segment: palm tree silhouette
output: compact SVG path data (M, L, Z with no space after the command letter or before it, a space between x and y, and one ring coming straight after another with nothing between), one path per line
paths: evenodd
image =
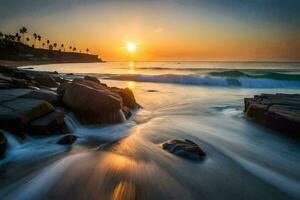
M71 51L72 50L72 46L69 46L69 50Z
M30 40L29 37L26 38L27 43L28 45Z
M37 37L40 45L41 40L41 36L39 35Z
M42 43L42 47L46 46L45 45L45 43Z
M76 47L73 47L73 52L76 51Z
M64 48L64 44L61 44L61 48L63 49ZM65 50L64 49L64 51L65 51Z
M53 47L54 50L57 46L57 43L54 43L53 45L54 49Z
M50 41L48 39L47 41L48 49L49 47Z
M36 33L33 33L34 41L34 46L36 44L36 40L38 36Z
M51 43L49 46L49 50L53 50L53 47Z
M22 27L19 31L23 36L23 44L25 41L25 33L27 33L27 28L26 27Z
M89 51L88 47L86 50L87 54Z

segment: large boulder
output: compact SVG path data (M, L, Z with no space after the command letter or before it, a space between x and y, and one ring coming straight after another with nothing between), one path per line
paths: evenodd
M296 94L263 94L259 95L255 95L254 98L244 98L245 107L244 111L247 116L260 123L270 128L278 130L282 133L285 133L292 136L300 137L299 133L300 127L300 95Z
M3 133L0 132L0 159L3 158L6 150L7 144L7 140Z
M77 137L75 135L70 134L63 136L57 143L57 144L68 145L73 144L77 139Z
M54 107L46 101L34 99L18 98L14 98L16 99L12 99L5 101L0 102L0 124L1 128L4 128L10 131L21 130L32 121L50 112L54 111Z
M41 75L34 77L34 80L40 85L48 87L58 87L59 84L57 83L53 77L49 75L44 74L42 75Z
M122 106L122 99L117 95L108 90L100 88L102 87L95 88L75 82L74 82L65 86L63 94L63 103L74 112L75 115L79 118L81 122L87 124L102 123L106 123L121 122L124 118L124 114L121 118L122 112L121 110Z
M163 142L162 148L167 151L178 156L189 159L195 160L199 160L203 159L206 155L206 153L195 143L187 139L183 140L171 140L164 143Z
M28 127L30 135L31 134L41 135L50 134L57 134L66 133L69 131L64 121L64 112L57 109L56 110L41 117L36 119L30 123Z

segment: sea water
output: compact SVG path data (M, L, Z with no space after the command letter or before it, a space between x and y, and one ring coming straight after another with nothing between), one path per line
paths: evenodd
M133 90L137 101L143 108L135 112L133 116L124 123L106 126L82 126L73 115L66 116L66 123L79 139L70 147L57 145L56 141L61 137L56 135L45 138L28 138L23 143L9 136L9 147L6 157L0 164L5 168L0 183L0 199L284 199L300 199L300 143L277 132L257 124L246 117L243 112L243 98L263 93L300 93L300 63L216 62L108 62L106 63L74 64L59 64L34 66L34 70L57 71L64 74L66 78L80 77L87 74L97 76L101 81L111 86L128 87ZM207 154L207 158L199 163L177 157L163 150L160 144L171 139L190 139L199 145Z

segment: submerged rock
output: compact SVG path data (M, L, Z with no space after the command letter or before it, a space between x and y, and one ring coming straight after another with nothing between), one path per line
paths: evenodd
M204 151L195 143L187 139L183 140L172 140L165 142L162 146L163 149L171 153L184 158L195 160L199 160L203 159L206 155Z
M0 132L0 159L3 158L6 150L7 144L7 140L3 133Z
M73 144L77 139L78 138L74 135L71 134L67 135L66 135L61 138L57 143L58 144L66 145Z
M300 94L283 94L277 93L279 94L267 94L255 95L254 98L244 98L245 107L244 111L247 116L264 125L270 128L278 130L283 133L293 136L300 137L299 133L300 127Z

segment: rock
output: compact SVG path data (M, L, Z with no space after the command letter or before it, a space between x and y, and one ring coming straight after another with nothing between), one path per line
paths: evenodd
M120 96L121 96L123 103L123 105L131 109L136 108L137 106L137 104L134 96L132 91L128 88L123 89L114 87L110 88L111 90Z
M21 130L32 121L50 112L54 111L54 107L46 101L34 99L18 98L14 98L16 99L11 99L6 101L2 101L0 104L0 127L6 129L10 131Z
M123 107L122 110L126 119L129 119L132 115L132 114L129 108L127 107Z
M36 76L34 79L37 83L43 86L50 87L58 87L58 84L52 76L48 75L39 75L41 76Z
M244 98L245 107L244 111L247 116L264 125L270 128L275 129L283 133L293 136L300 137L299 133L300 127L300 95L296 94L263 94L259 95L255 95L254 98Z
M28 98L35 99L44 100L48 102L53 105L57 105L58 104L60 100L59 95L56 93L52 91L42 89L40 90L35 90L28 93L20 97L24 98Z
M7 140L3 133L0 132L0 159L3 158L6 150L7 144Z
M65 86L63 96L63 103L74 112L75 115L79 118L82 123L110 123L114 120L119 120L114 122L121 122L120 114L122 106L122 99L118 96L106 89L100 89L102 88L95 89L91 87L84 85L74 82L76 83L71 83Z
M31 134L41 135L50 134L56 134L67 133L68 131L68 129L64 121L64 112L61 111L57 109L56 110L41 117L31 122L28 127L30 135Z
M78 138L74 135L71 134L67 135L66 135L61 138L57 143L58 144L66 145L73 144L77 139Z
M193 160L199 160L203 159L206 155L205 153L198 145L191 141L187 139L183 140L172 140L165 142L162 146L163 149L171 153L181 157Z
M100 82L97 77L93 76L85 76L84 79L87 80L100 84Z

